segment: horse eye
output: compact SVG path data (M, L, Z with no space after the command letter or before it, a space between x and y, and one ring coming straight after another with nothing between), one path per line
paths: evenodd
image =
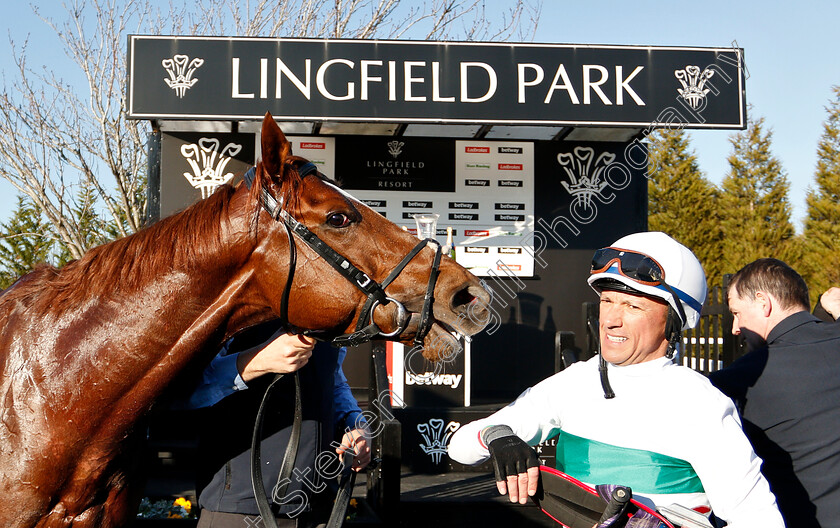
M350 218L346 214L342 213L333 213L327 218L327 222L331 227L342 228L347 227L351 222Z

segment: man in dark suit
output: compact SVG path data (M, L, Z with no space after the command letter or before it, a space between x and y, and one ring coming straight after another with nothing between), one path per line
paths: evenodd
M728 293L729 308L734 317L732 333L745 337L749 352L728 367L711 375L712 382L723 392L732 398L741 413L745 431L759 457L763 459L762 471L769 482L788 527L840 527L840 373L840 324L825 322L810 314L808 289L802 277L785 263L775 259L760 259L745 266L733 277Z

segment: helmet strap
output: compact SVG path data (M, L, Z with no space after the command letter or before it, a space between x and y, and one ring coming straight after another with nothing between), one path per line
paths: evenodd
M607 363L603 357L599 349L599 370L600 378L605 399L611 399L615 397L615 394L609 382L607 369L608 369Z
M601 352L601 345L600 341L599 328L597 323L597 319L587 318L587 326L597 348L599 357L599 369L600 379L605 399L611 399L615 397L615 394L609 383L607 367L607 363Z
M665 328L665 335L668 342L668 347L666 353L667 358L672 359L675 355L677 345L681 339L682 335L681 329L682 323L679 317L671 306L669 304L667 318Z

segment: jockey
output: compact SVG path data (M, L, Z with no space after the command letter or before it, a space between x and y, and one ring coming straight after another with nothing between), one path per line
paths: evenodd
M496 470L497 488L513 502L523 503L537 491L539 460L531 446L557 438L557 469L588 485L613 484L631 487L635 500L652 507L678 505L706 513L711 510L732 527L784 527L772 493L760 470L761 462L744 436L734 404L710 384L705 377L672 361L683 330L696 326L706 294L705 275L699 262L690 250L663 233L645 232L625 236L609 247L595 251L588 282L599 296L599 326L600 354L588 361L577 363L526 390L515 401L489 417L464 425L452 438L448 452L455 461L473 465L491 458Z

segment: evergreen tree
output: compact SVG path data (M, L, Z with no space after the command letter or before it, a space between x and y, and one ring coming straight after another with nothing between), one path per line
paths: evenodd
M73 201L72 216L77 224L76 230L87 249L119 238L120 234L114 225L112 221L108 221L96 211L97 203L96 190L92 182L86 181L77 191ZM61 266L74 259L71 250L61 241L58 245L59 251L55 257L56 265Z
M49 226L35 206L22 196L19 196L16 209L7 223L0 223L0 290L8 287L20 276L30 271L35 265L47 261L53 246L53 240L48 234Z
M830 286L840 286L840 86L834 86L835 99L827 107L828 116L823 126L823 132L818 145L817 154L818 158L815 177L817 187L809 189L806 200L807 210L803 234L804 253L802 260L801 271L809 286L812 302Z
M691 249L699 259L705 271L709 288L721 284L723 270L721 266L721 249L722 237L718 215L718 192L714 185L706 179L699 167L697 159L690 147L687 134L682 129L663 129L650 136L648 195L649 193L649 229L653 231L663 231Z
M789 183L781 164L771 153L772 132L764 130L764 119L750 120L747 129L729 138L734 150L728 159L730 170L721 183L722 191L719 208L723 233L722 258L725 268L734 272L757 258L768 257L780 258L795 268L799 260L794 228L791 219L791 207L788 195Z

